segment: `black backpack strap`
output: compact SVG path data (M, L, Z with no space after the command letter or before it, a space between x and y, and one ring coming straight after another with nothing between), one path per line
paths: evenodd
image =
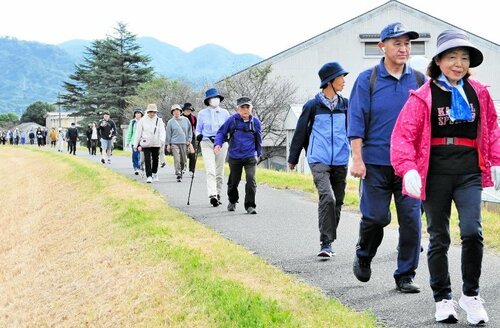
M374 91L374 88L377 77L377 66L379 65L373 66L370 78L370 96L372 96Z
M415 70L413 70L416 76L417 83L420 88L423 85L424 81L424 77L423 73L419 71L414 69Z

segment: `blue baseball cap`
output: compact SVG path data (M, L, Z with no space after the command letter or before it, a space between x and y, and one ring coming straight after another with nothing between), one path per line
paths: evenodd
M411 40L418 39L419 37L419 33L412 31L408 30L405 25L399 22L398 22L387 25L381 32L380 35L380 39L382 42L386 40L387 39L399 37L403 35L408 35L409 39Z

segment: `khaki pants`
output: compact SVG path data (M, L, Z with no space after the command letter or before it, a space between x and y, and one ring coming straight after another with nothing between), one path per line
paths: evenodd
M213 143L207 140L203 140L201 143L201 149L205 167L207 183L207 193L209 197L213 195L221 195L224 177L224 165L227 153L228 147L228 142L224 143L222 147L220 152L216 155L214 154Z

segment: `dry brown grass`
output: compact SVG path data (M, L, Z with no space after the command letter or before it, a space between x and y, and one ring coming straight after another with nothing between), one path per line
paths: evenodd
M199 224L167 206L161 196L142 184L135 183L98 165L62 154L47 154L8 147L9 154L0 151L0 172L9 172L0 191L0 231L5 232L0 241L0 304L0 327L137 327L185 327L252 326L252 321L270 324L270 315L278 319L273 326L298 327L334 326L339 327L374 327L374 319L368 315L356 313L323 296L318 290L287 275ZM229 302L209 307L222 298Z
M123 327L142 325L168 325L169 313L182 313L180 298L175 282L170 274L171 266L167 260L147 266L134 256L134 248L124 249L108 246L109 240L117 237L108 235L112 230L105 227L113 224L102 210L105 206L92 198L82 199L80 190L69 180L63 178L68 166L61 162L52 161L49 171L47 166L39 164L39 157L32 153L24 153L18 158L0 155L0 171L11 173L4 175L2 187L4 191L0 211L0 229L2 235L0 245L0 327L54 327L98 326ZM163 317L166 321L151 323L149 319ZM54 175L58 177L58 183L54 185Z

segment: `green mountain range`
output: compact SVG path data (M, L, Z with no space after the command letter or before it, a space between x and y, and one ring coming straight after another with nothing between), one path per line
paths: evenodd
M63 81L69 81L68 75L74 72L75 64L81 63L86 47L90 46L91 41L83 40L72 40L56 45L50 45L37 42L17 40L11 37L0 38L0 113L15 113L20 116L28 105L36 101L56 102L58 92L65 93L61 86ZM155 69L156 74L165 76L170 79L180 80L197 89L206 84L213 83L227 76L235 73L262 60L261 57L251 54L235 54L218 45L208 44L197 48L189 52L150 37L136 38L144 53L152 58L150 65Z

